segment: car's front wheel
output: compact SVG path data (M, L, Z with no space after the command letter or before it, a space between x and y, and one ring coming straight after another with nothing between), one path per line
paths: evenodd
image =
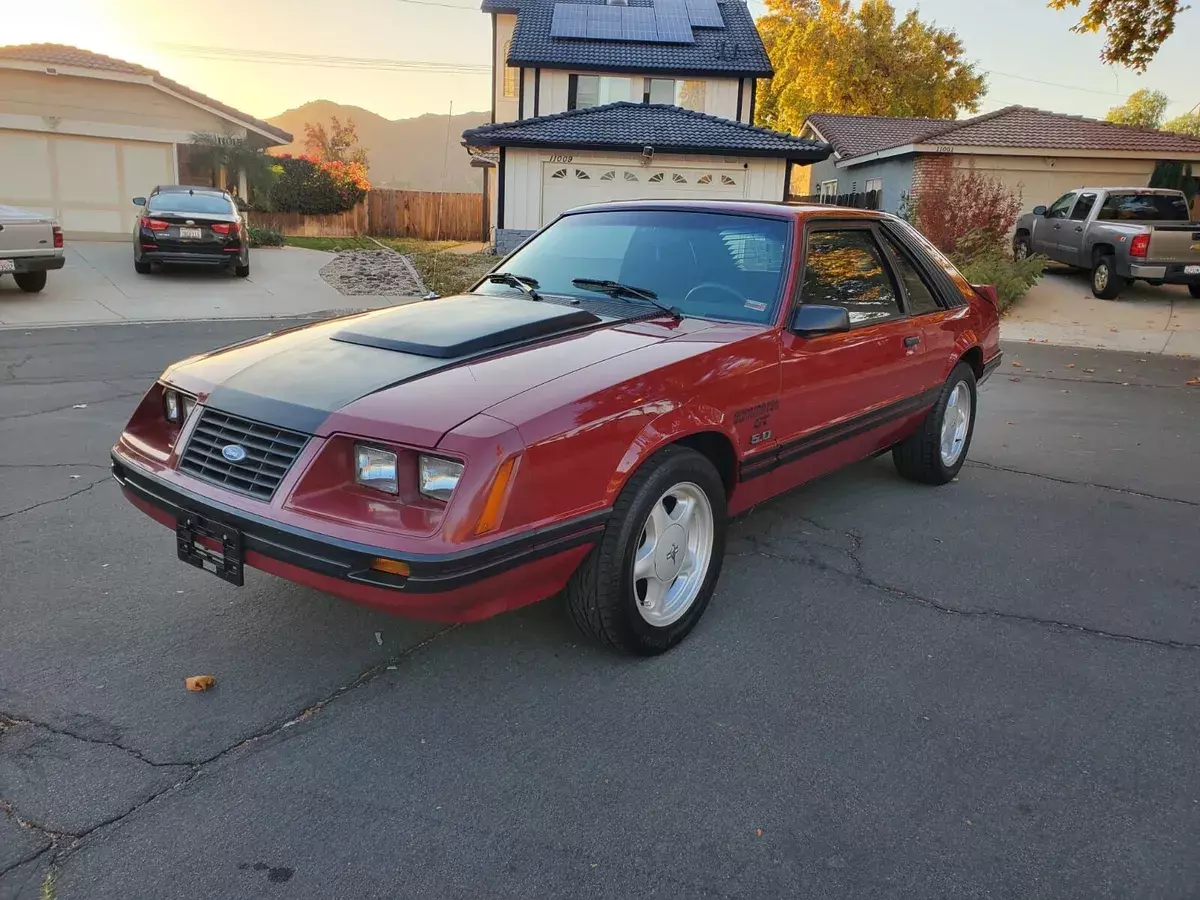
M898 472L905 477L919 482L938 485L948 483L956 476L964 463L973 433L977 394L976 380L973 369L966 362L959 362L944 384L936 402L919 429L911 436L893 448L893 459Z
M668 447L643 464L622 490L601 541L573 576L566 590L567 610L581 630L601 643L624 653L652 655L664 652L683 640L701 618L712 596L723 561L727 517L725 489L718 472L706 457L686 447Z
M13 276L16 283L22 291L32 293L37 293L43 290L47 282L47 272L43 270L33 272L17 273Z

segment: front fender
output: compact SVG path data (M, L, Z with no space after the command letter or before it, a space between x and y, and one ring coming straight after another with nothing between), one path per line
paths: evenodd
M687 437L704 433L717 433L727 440L736 460L740 456L738 435L731 416L708 404L694 403L677 407L655 418L640 431L621 459L608 486L608 504L612 504L632 474L648 459L660 450Z

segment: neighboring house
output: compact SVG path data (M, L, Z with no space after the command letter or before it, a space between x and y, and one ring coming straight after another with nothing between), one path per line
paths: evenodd
M197 131L245 137L253 146L268 147L290 143L292 135L177 83L145 67L61 44L0 46L0 202L55 215L70 239L127 239L132 232L136 210L130 199L148 193L156 184L213 184L214 174L195 165L188 142Z
M772 68L748 7L740 0L483 0L482 9L493 18L493 123L463 132L464 142L477 165L488 168L485 194L498 252L507 252L563 211L587 203L621 199L710 198L785 200L791 166L823 159L831 152L826 144L753 127L757 79L772 76Z
M896 212L904 195L920 191L922 177L932 159L951 155L956 167L973 166L1021 194L1024 209L1050 204L1065 192L1083 186L1146 186L1156 163L1166 159L1200 161L1200 139L1018 106L1012 106L964 120L948 120L831 114L810 114L801 135L832 144L834 154L805 172L809 179L807 194L826 196L880 190L882 210Z

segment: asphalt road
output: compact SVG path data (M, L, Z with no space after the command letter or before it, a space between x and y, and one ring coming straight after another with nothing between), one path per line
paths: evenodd
M616 658L581 641L553 601L473 626L446 628L380 615L251 571L241 591L175 561L171 534L127 506L107 472L107 450L140 394L170 360L255 333L266 325L232 322L0 332L0 898L49 896L68 898L777 898L1194 898L1200 884L1200 541L1200 387L1200 362L1017 345L981 394L981 416L970 461L955 484L933 490L899 480L886 458L863 463L760 508L736 523L720 589L701 627L676 651L651 661ZM184 691L185 675L214 674L218 686L204 695Z

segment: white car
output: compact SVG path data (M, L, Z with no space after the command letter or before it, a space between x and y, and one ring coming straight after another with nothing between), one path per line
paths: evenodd
M55 218L15 207L0 205L0 275L11 274L21 290L32 293L40 292L45 287L48 271L62 268L65 263L63 233Z

